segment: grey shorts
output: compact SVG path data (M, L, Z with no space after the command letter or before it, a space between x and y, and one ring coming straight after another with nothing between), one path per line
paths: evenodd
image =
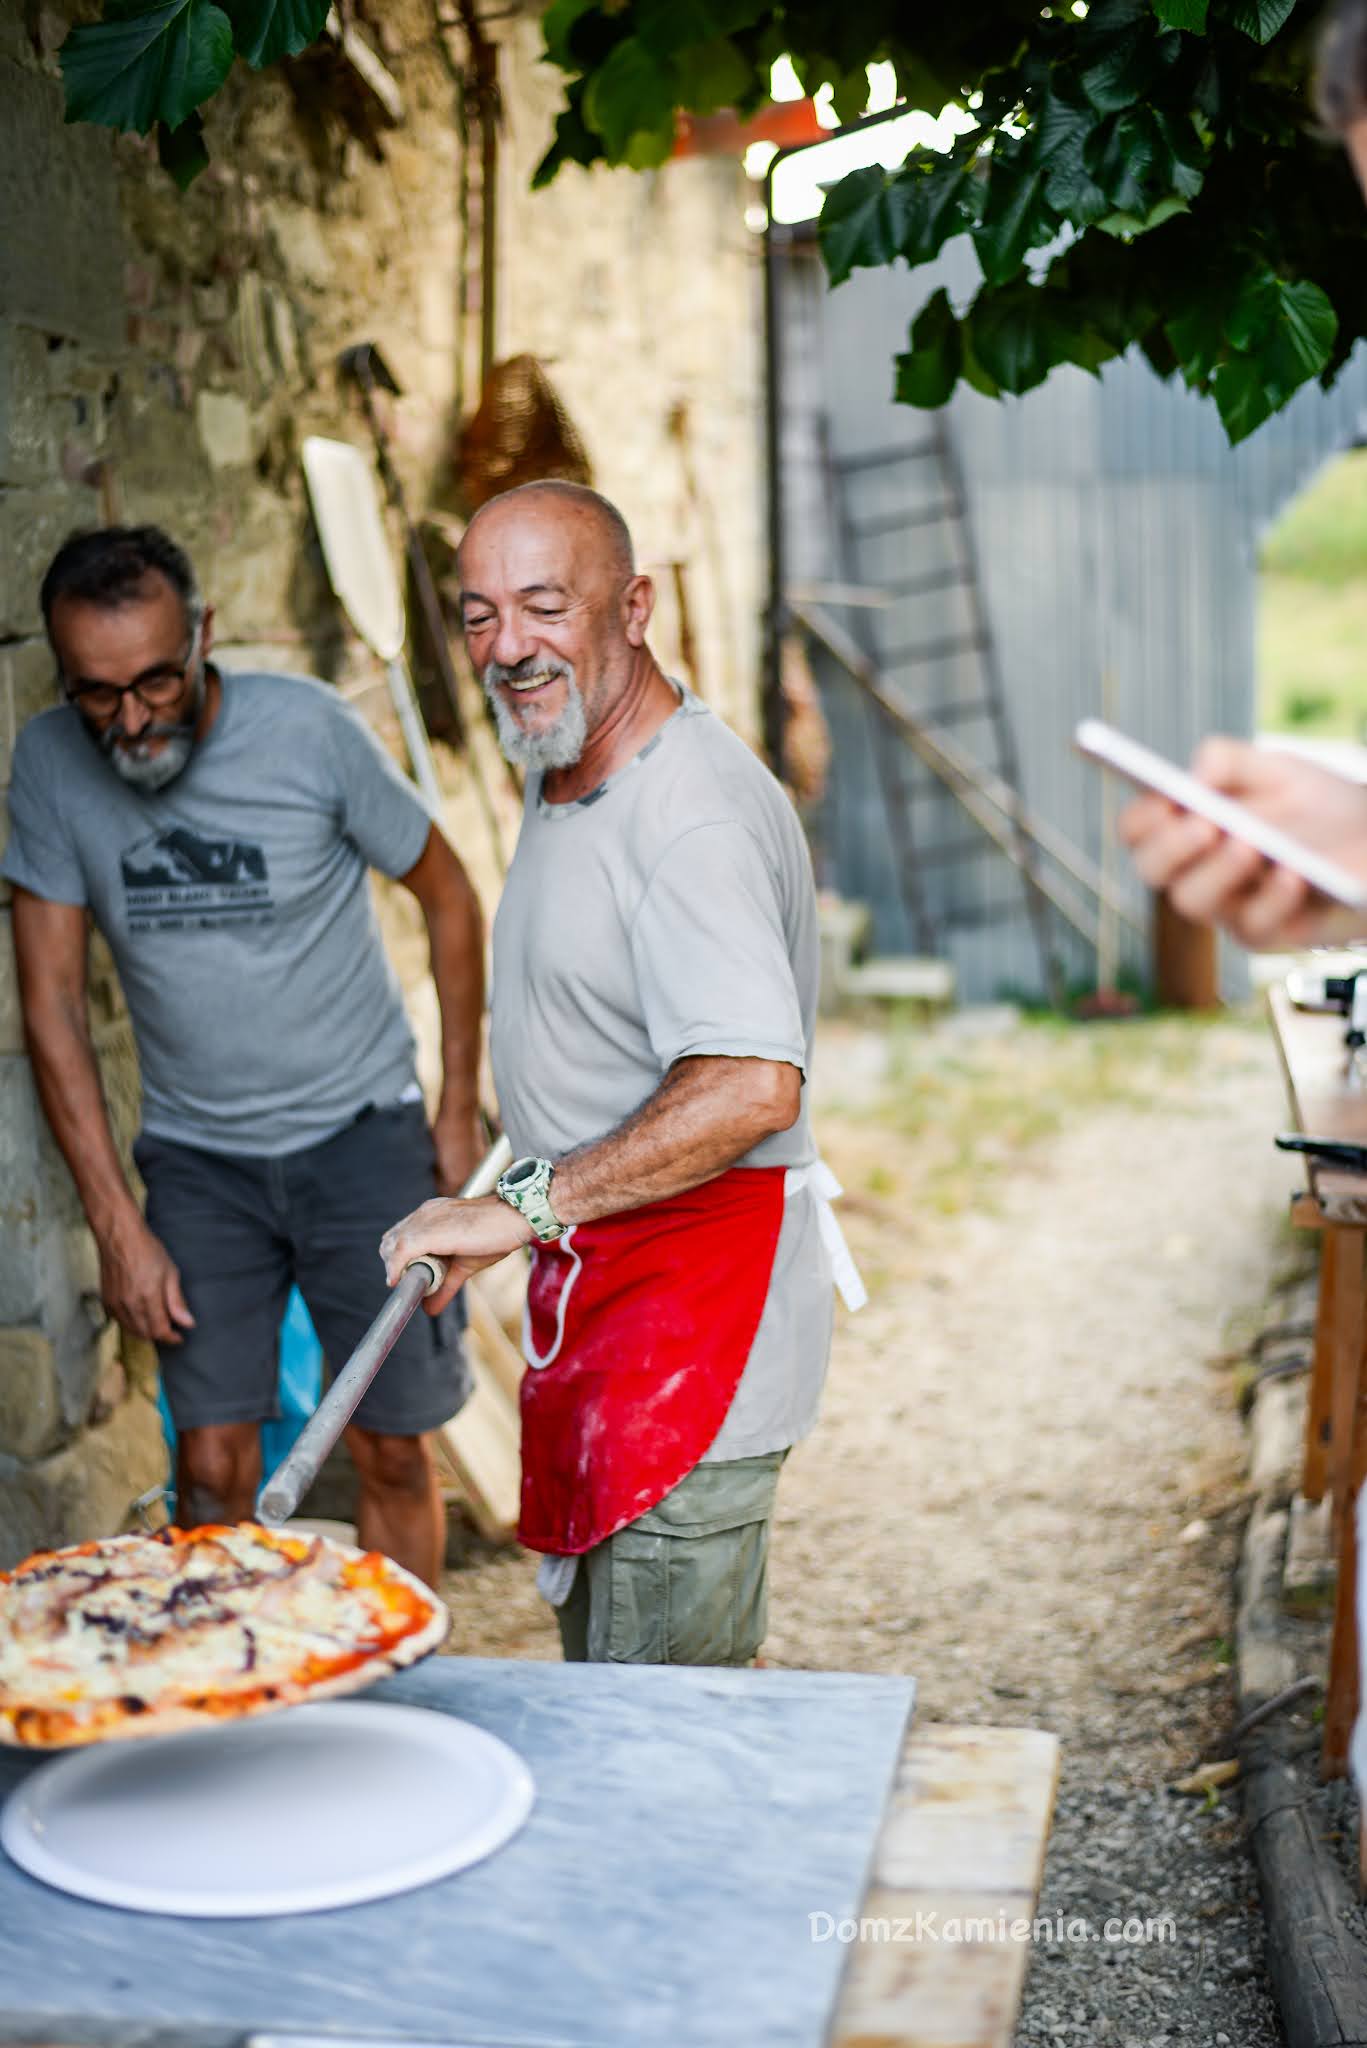
M386 1228L436 1192L434 1156L423 1105L414 1103L372 1109L323 1143L274 1158L213 1153L143 1133L133 1155L147 1187L147 1221L176 1264L195 1325L179 1345L158 1347L163 1383L176 1430L233 1422L259 1422L277 1415L278 1334L292 1283L298 1285L321 1343L328 1372L339 1370L380 1310L387 1292L377 1244ZM460 1337L465 1312L460 1297L435 1319L418 1309L357 1408L355 1422L376 1433L412 1436L434 1428L458 1411L470 1388Z
M777 1482L786 1451L698 1466L648 1512L581 1556L569 1597L556 1612L566 1661L634 1662L691 1665L747 1665L755 1658L767 1629L767 1544Z

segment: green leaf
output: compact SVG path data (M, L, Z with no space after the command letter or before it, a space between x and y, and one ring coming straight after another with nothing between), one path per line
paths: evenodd
M302 50L321 37L331 0L222 0L223 8L231 20L236 50L251 67L259 69Z
M181 191L185 190L208 165L209 157L200 116L195 112L173 132L163 123L158 123L157 134L158 157L162 168L168 172Z
M960 323L960 331L962 358L961 375L965 383L982 396L992 399L1001 397L1001 387L980 362L975 349L971 324L966 320Z
M675 127L676 79L673 68L654 59L636 37L629 37L616 46L604 64L588 80L583 103L583 119L601 137L608 162L627 162L635 138L645 133L659 146L667 139L671 148Z
M959 324L943 287L934 294L910 326L910 350L895 357L895 401L929 409L945 405L952 393L962 365L962 348Z
M1168 27L1200 34L1205 32L1209 0L1153 0L1153 12Z
M1139 215L1117 211L1093 223L1099 230L1111 236L1129 240L1158 226L1177 215L1189 212L1189 206L1185 200L1175 195L1170 195L1158 202L1147 214Z
M1054 346L1048 318L1042 304L1043 294L1037 286L1021 285L1010 290L981 294L971 310L969 320L977 359L1002 390L1018 395L1039 385L1062 358Z
M1036 387L1056 368L1070 363L1094 375L1123 348L1129 337L1111 338L1090 316L1086 306L1062 289L1021 279L1002 288L980 292L964 323L979 362L1001 389L1018 395Z
M600 161L603 155L602 139L588 128L582 117L583 83L576 80L569 88L566 106L557 117L554 140L536 167L532 179L532 190L546 188L565 163L572 162L586 167Z
M877 267L891 262L897 252L887 194L887 175L880 165L866 165L851 172L826 194L818 224L820 245L830 284L834 287L847 279L855 267Z
M932 260L946 241L975 224L981 204L983 188L968 164L925 150L908 159L885 187L888 229L894 253L901 253L912 268Z
M1338 329L1337 315L1325 292L1308 280L1289 285L1279 281L1275 319L1271 331L1254 353L1269 386L1277 395L1277 405L1284 403L1306 381L1323 371L1330 359Z
M859 118L867 107L870 87L866 67L860 65L849 71L839 74L831 81L833 109L840 124L845 125Z
M1225 322L1228 303L1227 293L1218 290L1205 299L1193 299L1184 310L1164 323L1163 331L1177 358L1186 383L1193 388L1204 388L1215 366L1226 350Z
M1047 167L1044 185L1044 195L1049 205L1062 217L1084 225L1101 217L1110 209L1111 203L1106 193L1087 168L1086 155L1088 132L1079 134L1053 155Z
M573 29L582 16L595 10L599 0L554 0L542 19L542 29L547 59L563 70L576 69L576 61L570 48Z
M1273 394L1269 392L1256 365L1246 358L1237 357L1216 369L1212 381L1213 394L1229 441L1237 445L1273 414L1275 407Z
M667 58L750 27L768 11L762 0L636 0L630 11L632 33L656 56ZM748 83L753 81L753 72L748 71Z
M159 119L175 130L224 83L234 57L233 31L228 16L208 0L161 0L161 4L141 5L125 0L117 15L111 4L106 21L73 27L61 47L60 58L65 87L67 121L84 120L118 129L147 133Z
M1088 100L1099 113L1116 112L1133 105L1142 98L1152 78L1155 66L1154 41L1150 24L1137 25L1113 37L1104 54L1080 74L1080 83Z
M996 157L993 162L982 220L972 232L984 277L990 284L1003 283L1018 271L1027 251L1047 241L1058 223L1044 195L1044 177L1041 169Z
M1236 4L1230 10L1230 19L1235 27L1260 44L1266 44L1279 32L1294 10L1297 0L1236 0Z
M1140 108L1124 111L1098 131L1096 144L1090 154L1092 168L1115 210L1144 216L1156 194L1149 190L1154 181L1166 185L1170 159L1161 135L1147 110Z
M1256 348L1270 333L1276 320L1279 280L1269 268L1265 266L1247 275L1240 284L1227 314L1224 325L1225 336L1234 350L1244 353Z
M752 82L752 69L733 43L722 36L678 54L676 67L680 103L696 113L707 115L737 105L745 96Z

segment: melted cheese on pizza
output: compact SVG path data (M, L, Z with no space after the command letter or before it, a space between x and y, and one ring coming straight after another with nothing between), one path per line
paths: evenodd
M246 1526L150 1538L123 1538L35 1558L0 1584L0 1715L73 1713L78 1721L105 1703L122 1703L130 1715L177 1703L202 1704L256 1694L271 1699L355 1666L432 1618L433 1606L422 1612L411 1589L377 1557L359 1557L324 1541L275 1536Z

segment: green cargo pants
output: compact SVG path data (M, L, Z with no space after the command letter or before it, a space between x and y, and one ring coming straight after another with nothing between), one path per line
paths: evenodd
M755 1657L767 1629L767 1542L778 1474L786 1451L697 1467L649 1511L581 1556L570 1595L557 1612L565 1660L701 1665L746 1665Z

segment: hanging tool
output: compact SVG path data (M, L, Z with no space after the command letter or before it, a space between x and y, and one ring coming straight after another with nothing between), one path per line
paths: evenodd
M462 712L460 694L440 599L422 543L410 515L403 488L391 458L389 437L376 402L377 389L401 396L401 387L375 343L366 341L346 349L338 359L338 371L356 384L375 447L376 465L386 497L402 523L406 558L432 657L439 672L452 720L455 744L463 749L487 826L500 876L506 873L507 862L499 824Z
M352 445L315 436L304 440L302 459L329 580L355 630L383 663L414 776L434 821L442 817L443 801L427 736L404 657L405 629L404 608L378 506L371 471L362 453Z
M406 1267L376 1319L335 1378L291 1450L259 1493L255 1511L262 1524L277 1526L291 1518L419 1303L443 1284L446 1263L432 1255L415 1260ZM489 1193L513 1154L508 1138L502 1136L460 1191L462 1198L468 1199Z

